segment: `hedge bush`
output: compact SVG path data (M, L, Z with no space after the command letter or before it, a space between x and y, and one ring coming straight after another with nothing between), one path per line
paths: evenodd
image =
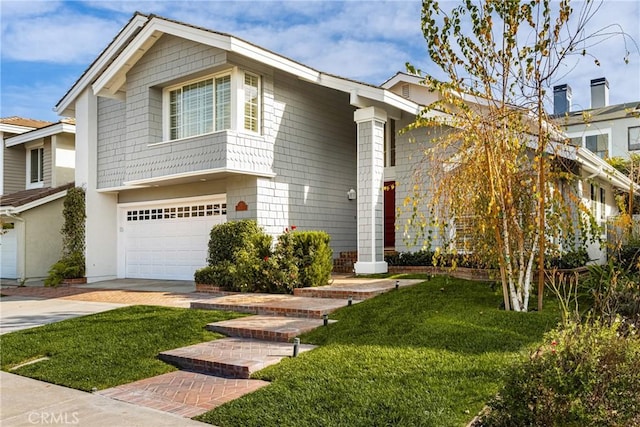
M481 419L479 426L640 426L640 340L636 332L621 335L618 330L621 322L607 323L596 321L583 324L571 323L562 329L553 331L546 335L545 344L527 361L508 373L505 384L499 394L489 405L489 412Z
M319 231L294 231L297 227L293 226L278 237L275 249L271 250L272 238L253 220L243 220L216 225L211 231L209 244L208 266L196 271L193 278L198 283L215 285L230 291L249 292L290 293L297 287L328 285L333 266L332 251L329 245L330 237L327 233Z
M298 269L299 277L299 287L311 287L327 285L330 280L333 267L333 253L330 247L330 237L328 233L321 231L296 231L291 234L293 238L293 243L294 255Z

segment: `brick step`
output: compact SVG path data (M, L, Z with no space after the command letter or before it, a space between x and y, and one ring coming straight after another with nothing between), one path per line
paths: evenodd
M160 359L181 369L221 377L241 379L248 379L252 373L271 365L278 363L281 359L293 356L293 344L257 340L241 338L226 338L166 351L159 354ZM300 353L314 349L315 345L301 344L299 348Z
M301 334L312 330L323 325L323 320L319 319L310 319L290 317L267 316L258 315L234 319L207 324L206 329L229 336L279 342L289 342ZM335 322L333 319L328 322Z
M201 309L233 311L252 314L321 319L324 314L328 314L347 305L347 300L343 299L316 298L277 294L257 294L244 293L240 294L227 295L216 298L195 301L191 302L190 308Z
M351 278L353 279L343 279L339 285L332 285L316 287L300 288L294 289L294 295L302 297L342 299L347 299L351 296L354 301L368 299L395 289L395 280L384 279L378 280ZM421 282L418 280L410 280L403 279L397 280L399 287L409 286Z

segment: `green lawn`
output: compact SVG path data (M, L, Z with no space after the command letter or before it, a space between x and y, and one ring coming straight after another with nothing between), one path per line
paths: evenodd
M243 316L237 313L145 306L132 306L7 334L0 336L1 368L6 371L24 362L44 357L49 359L19 368L14 373L82 390L103 389L176 370L175 368L157 359L158 352L223 337L222 335L204 330L207 323Z
M437 277L426 283L392 292L339 311L331 316L340 322L316 330L303 337L303 342L321 344L319 348L256 373L253 377L272 381L271 385L196 418L223 427L234 426L465 426L499 388L503 370L518 358L527 357L527 351L539 344L543 333L556 325L559 318L555 302L548 300L545 312L515 313L497 310L503 297L483 283Z

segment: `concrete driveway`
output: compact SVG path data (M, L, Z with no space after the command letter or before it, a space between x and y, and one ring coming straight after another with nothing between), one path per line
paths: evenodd
M71 318L105 311L124 306L125 304L94 302L75 301L57 298L53 299L45 299L21 296L2 296L0 299L0 334L40 326L45 324L52 323Z

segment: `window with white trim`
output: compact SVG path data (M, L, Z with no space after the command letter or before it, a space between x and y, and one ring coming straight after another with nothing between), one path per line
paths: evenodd
M261 109L260 100L260 76L240 71L234 69L223 73L165 88L165 137L169 140L174 140L191 137L228 129L245 130L253 132L260 132ZM242 110L236 108L241 106Z
M608 140L608 134L599 134L597 135L589 135L585 137L585 147L600 157L603 158L609 157Z
M606 190L604 187L592 183L590 186L590 206L593 217L598 223L602 223L606 218Z
M390 119L385 125L384 144L384 167L392 167L396 166L396 128L394 119Z
M169 102L169 138L172 140L190 137L228 128L230 124L230 104L231 91L229 74L189 83L178 87L169 88L168 92Z
M629 127L628 130L628 150L631 151L640 150L640 126L636 126L634 127Z
M259 114L260 110L259 105L259 78L255 75L248 73L244 73L244 129L249 131L258 132L259 126Z
M37 147L39 148L30 149L28 155L28 166L29 164L28 173L28 185L32 187L36 187L44 185L44 147Z

